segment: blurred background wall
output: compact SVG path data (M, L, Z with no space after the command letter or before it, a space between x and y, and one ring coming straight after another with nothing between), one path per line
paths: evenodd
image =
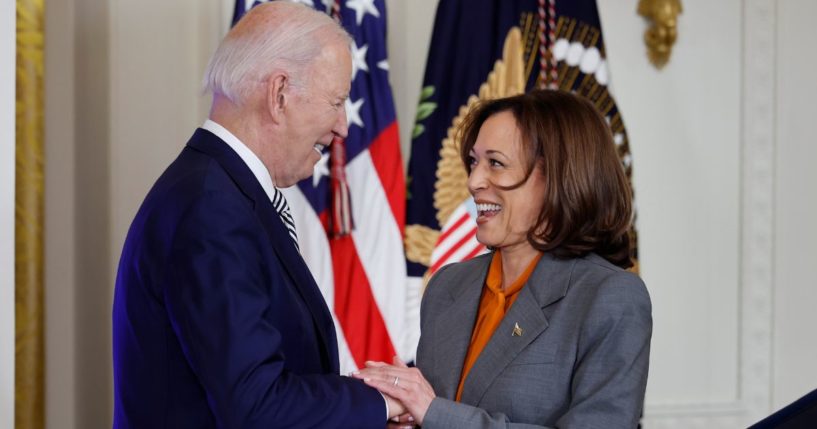
M684 0L678 39L670 63L660 72L648 63L642 38L645 22L636 14L637 0L599 1L613 88L628 129L632 149L640 235L641 271L653 298L654 334L644 427L743 427L817 387L817 345L812 328L817 325L817 253L811 244L817 242L817 147L815 133L817 55L810 43L817 4L810 0ZM200 94L200 77L212 51L227 29L233 4L230 0L143 0L66 0L46 3L46 419L49 428L110 428L112 401L110 318L115 268L126 230L146 191L206 116L210 100ZM391 77L406 155L408 130L413 122L437 0L388 0ZM0 139L0 275L0 305L7 306L10 256L4 252L10 222L8 173L10 136ZM7 25L0 25L0 98L6 104L8 43ZM8 320L0 322L0 369L10 366ZM0 419L5 419L11 390L5 370L0 370ZM6 137L14 119L0 104L0 131ZM10 21L11 6L2 6L0 20Z

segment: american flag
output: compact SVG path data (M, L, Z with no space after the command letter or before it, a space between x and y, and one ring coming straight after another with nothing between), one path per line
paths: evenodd
M477 227L476 222L477 215L475 203L472 198L467 198L454 211L443 226L431 255L429 271L430 276L445 265L470 259L482 253L487 252L487 248L476 240Z
M342 374L360 367L367 360L390 361L395 354L410 359L415 351L402 339L405 335L406 270L403 243L405 207L405 184L394 105L388 78L389 69L386 45L386 10L384 0L300 0L299 2L333 15L352 36L353 77L350 96L345 105L350 132L344 143L345 154L325 154L315 168L313 176L288 189L283 190L294 215L301 252L332 311L338 336ZM351 234L340 236L328 233L333 203L331 177L343 176L348 184L348 197L350 201L353 228ZM234 23L251 7L264 2L256 0L237 0ZM345 165L338 163L339 158L345 158Z

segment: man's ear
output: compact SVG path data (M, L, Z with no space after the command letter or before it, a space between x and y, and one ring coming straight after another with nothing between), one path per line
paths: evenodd
M288 74L283 73L274 73L268 78L266 86L266 103L270 116L274 123L280 123L287 108L290 94L288 90L289 82Z

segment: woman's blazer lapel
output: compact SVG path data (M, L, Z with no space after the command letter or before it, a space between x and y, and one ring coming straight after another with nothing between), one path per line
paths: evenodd
M564 297L569 287L570 273L575 262L558 260L546 253L542 257L512 306L496 330L471 369L463 387L462 403L478 404L494 380L517 356L524 349L549 327L549 323L543 309ZM474 318L466 330L469 343ZM481 290L481 283L484 277L480 281L480 285L470 285L470 287ZM460 370L465 353L459 363ZM459 381L457 377L454 389ZM478 307L478 302L472 306Z
M439 396L454 400L461 374L466 352L470 344L471 335L476 317L483 283L486 275L490 257L483 256L477 258L487 260L484 264L477 260L471 260L479 266L466 272L449 285L445 285L448 293L445 297L451 301L440 307L446 309L433 324L433 351L435 372L439 378L442 389L435 393Z

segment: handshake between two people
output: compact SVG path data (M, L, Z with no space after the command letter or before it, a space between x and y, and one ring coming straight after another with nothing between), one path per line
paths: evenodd
M409 367L395 355L392 365L382 362L367 361L364 368L350 373L352 377L359 379L382 393L388 402L390 418L389 427L399 428L421 425L429 407L436 395L432 387L417 367Z

